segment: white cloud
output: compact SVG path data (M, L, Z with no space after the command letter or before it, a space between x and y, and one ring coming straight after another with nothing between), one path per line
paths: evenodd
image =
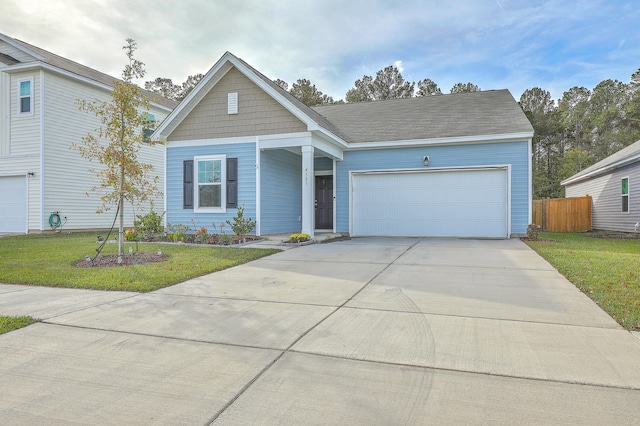
M546 0L531 3L512 0L462 0L454 2L408 0L402 3L384 1L300 0L282 0L275 2L248 0L231 2L203 0L132 2L128 0L89 1L81 0L3 0L3 9L12 12L0 14L0 31L58 54L116 76L120 74L126 59L121 48L128 36L138 41L137 57L145 62L149 80L162 75L181 83L188 75L206 72L225 51L231 51L268 76L292 82L300 78L309 78L321 91L341 99L355 80L392 64L398 66L407 80L431 78L445 91L455 83L471 81L485 89L508 87L517 98L524 89L536 86L544 88L583 85L590 87L602 74L628 82L628 76L638 68L640 35L636 29L640 11L632 2L607 2L603 0L584 0L579 7L562 0ZM570 65L580 62L594 65L581 68Z

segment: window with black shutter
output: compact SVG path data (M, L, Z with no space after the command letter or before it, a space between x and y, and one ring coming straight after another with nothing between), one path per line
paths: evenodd
M227 158L226 163L226 171L227 175L226 184L226 201L227 208L236 208L238 201L238 158Z
M183 163L183 209L194 209L193 200L194 191L193 182L193 170L194 160L185 160Z

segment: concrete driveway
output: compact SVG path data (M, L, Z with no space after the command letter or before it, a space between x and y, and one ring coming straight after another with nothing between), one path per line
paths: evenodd
M0 424L382 424L640 424L640 339L621 327L519 240L463 240L451 239L365 238L297 248L148 294L85 291L0 285L0 314L31 314L45 321L0 337Z

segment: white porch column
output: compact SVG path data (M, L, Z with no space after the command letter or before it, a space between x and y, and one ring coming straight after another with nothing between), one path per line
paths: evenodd
M315 208L314 203L315 199L314 192L314 147L310 145L301 146L302 156L302 227L301 232L308 234L312 239L314 236L314 214Z

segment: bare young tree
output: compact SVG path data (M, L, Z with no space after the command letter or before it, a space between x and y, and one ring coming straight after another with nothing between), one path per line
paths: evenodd
M101 193L102 205L98 208L97 213L102 213L116 206L118 210L119 222L118 255L124 255L124 211L125 201L137 206L150 197L160 195L157 186L159 179L149 177L154 165L141 162L138 157L144 140L146 146L160 142L144 139L142 128L152 126L148 118L150 102L141 92L139 87L133 81L145 75L144 64L133 57L137 46L133 39L126 39L127 44L123 47L129 60L122 73L122 80L115 80L110 101L94 101L78 100L79 109L94 115L100 119L101 125L97 130L84 136L81 143L72 143L70 148L78 151L83 158L100 163L103 167L90 170L97 176L99 184L91 189Z

